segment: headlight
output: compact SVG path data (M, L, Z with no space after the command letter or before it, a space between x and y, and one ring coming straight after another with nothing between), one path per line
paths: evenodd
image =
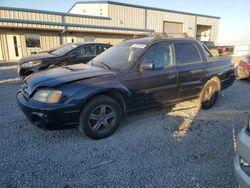
M62 91L57 90L45 89L41 89L36 92L32 98L34 100L39 102L50 103L58 103L62 95Z
M30 61L21 65L23 67L31 67L36 66L42 63L42 61Z

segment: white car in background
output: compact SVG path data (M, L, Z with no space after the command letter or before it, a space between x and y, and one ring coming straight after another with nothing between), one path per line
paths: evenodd
M243 130L242 129L238 135L237 140L236 156L234 161L235 169L235 175L240 187L245 188L250 188L250 117L246 125Z

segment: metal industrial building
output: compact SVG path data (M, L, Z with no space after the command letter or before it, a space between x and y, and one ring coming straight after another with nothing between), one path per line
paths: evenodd
M219 17L210 16L170 10L141 6L110 1L87 1L75 3L68 13L64 13L29 9L18 8L0 7L0 60L9 61L15 61L22 57L58 46L64 43L87 41L92 41L109 43L114 44L118 43L127 38L131 38L135 35L145 34L153 32L178 33L187 33L189 36L198 38L200 40L211 40L216 42L218 33Z

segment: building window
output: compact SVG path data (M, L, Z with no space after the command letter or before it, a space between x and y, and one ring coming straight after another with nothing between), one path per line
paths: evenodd
M33 48L37 48L35 47L39 48L41 47L40 40L40 35L36 34L26 34L24 35L25 37L26 47Z

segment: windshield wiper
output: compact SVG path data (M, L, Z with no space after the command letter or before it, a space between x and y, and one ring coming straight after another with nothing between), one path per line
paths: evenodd
M111 70L111 67L106 64L105 63L100 61L101 62L98 62L90 61L90 65L94 66L99 67L102 67L106 69ZM102 66L100 66L100 65L101 65Z
M99 62L102 66L109 70L111 70L111 67L106 64L105 63L101 61L102 62Z
M103 67L106 69L111 70L111 67L106 64L105 63L101 61L99 62L94 62L93 60L90 61L90 65L100 67L100 66L97 65L101 65L101 67Z

